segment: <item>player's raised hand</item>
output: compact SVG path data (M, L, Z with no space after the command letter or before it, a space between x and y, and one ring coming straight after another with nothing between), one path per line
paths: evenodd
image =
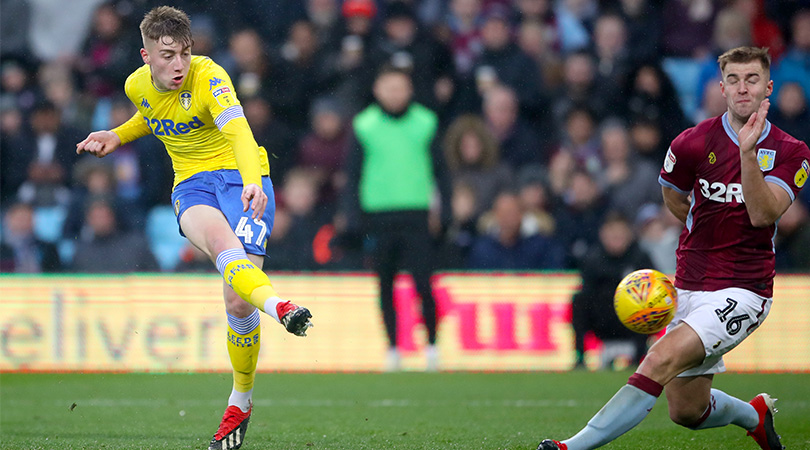
M121 141L117 134L111 131L97 131L89 134L87 138L77 144L77 154L88 153L101 158L114 151L121 145Z
M768 110L770 104L769 99L765 98L761 103L757 111L750 116L747 122L740 130L738 134L738 139L740 146L740 154L753 153L756 146L756 144L764 129Z
M267 196L259 185L251 183L244 186L241 198L243 205L243 211L246 213L251 206L253 210L252 217L254 219L261 218L267 205L268 200Z

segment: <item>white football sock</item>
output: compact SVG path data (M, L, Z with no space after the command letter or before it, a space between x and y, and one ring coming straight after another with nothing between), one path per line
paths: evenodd
M263 310L272 317L276 319L280 324L281 322L280 318L277 313L276 306L280 303L287 302L278 297L271 297L265 301Z
M634 386L624 385L588 423L589 424L573 437L562 442L568 446L568 450L584 450L596 448L609 442L628 431L640 423L648 415L658 398Z
M722 391L715 389L711 389L711 398L709 406L702 422L691 428L698 430L724 426L730 424L735 424L749 431L755 429L759 423L759 415L753 406L748 403L727 394Z
M228 405L230 406L234 405L240 408L243 412L247 412L250 408L250 401L251 403L253 388L246 392L240 392L233 389L228 401Z

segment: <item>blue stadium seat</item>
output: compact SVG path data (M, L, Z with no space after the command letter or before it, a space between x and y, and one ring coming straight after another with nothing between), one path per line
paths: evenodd
M156 206L149 211L146 222L146 234L152 251L155 256L162 271L172 271L179 263L181 251L188 241L179 234L174 212L172 206Z
M687 58L665 58L662 62L662 66L677 91L681 107L686 117L693 120L697 112L700 107L697 103L697 99L700 93L697 92L697 85L702 63L696 60Z
M63 239L57 242L57 249L61 262L66 266L70 266L73 260L76 250L76 241L67 239Z
M36 207L34 211L34 234L39 239L51 243L55 243L61 238L63 225L67 212L66 208L62 206L52 206L48 207Z

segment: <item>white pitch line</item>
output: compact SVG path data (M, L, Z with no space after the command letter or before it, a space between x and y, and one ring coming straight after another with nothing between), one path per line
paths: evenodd
M345 399L314 399L310 400L292 399L273 399L259 398L253 400L254 405L262 408L283 407L337 408L355 407L378 408L416 408L439 407L487 408L498 407L521 408L573 408L592 405L602 405L601 401L594 400L585 402L577 399L539 400L511 400L469 399L457 401L449 400L429 400L397 399L393 398L357 401ZM92 398L88 399L80 398L50 399L46 402L18 399L2 399L3 406L13 407L34 405L36 406L69 407L73 402L77 402L77 408L88 407L109 408L132 407L149 407L176 408L186 410L195 407L225 407L225 399L217 400L174 400L170 398L151 399L137 398ZM810 409L810 401L789 401L790 410L801 410ZM779 402L783 408L787 408L787 402Z
M281 400L260 398L252 400L255 406L262 407L312 407L316 408L329 407L409 408L414 407L420 408L429 407L448 407L452 406L474 408L506 407L521 408L560 407L572 408L585 405L581 401L573 399L553 400L470 400L457 401L447 400L430 400L426 401L407 399L384 399L359 401L340 399L323 399L313 400L285 399ZM114 408L123 407L177 407L186 410L191 407L224 406L224 400L174 400L165 398L157 399L131 398L73 398L69 399L49 399L46 404L57 407L77 402L77 408L88 407ZM17 399L4 399L3 404L10 407L43 404L36 401Z

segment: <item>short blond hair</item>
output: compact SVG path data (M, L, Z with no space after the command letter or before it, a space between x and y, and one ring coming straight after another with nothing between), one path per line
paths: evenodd
M184 46L191 46L193 42L192 37L190 20L187 14L181 10L170 6L158 6L146 13L140 24L140 29L142 37L145 43L147 39L153 41L158 41L166 37L170 38L174 42L179 42Z
M771 58L767 48L745 46L739 47L727 51L718 57L717 61L719 64L721 71L724 71L727 64L730 63L746 63L754 61L759 61L764 69L768 71L770 70Z

